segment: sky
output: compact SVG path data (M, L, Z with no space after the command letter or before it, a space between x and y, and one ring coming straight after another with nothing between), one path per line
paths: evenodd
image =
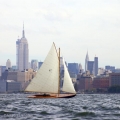
M120 68L120 0L0 0L0 65L6 65L7 59L10 59L12 65L16 65L16 40L22 37L23 23L24 21L25 37L27 38L29 46L29 62L33 59L37 59L39 61L44 61L45 58L52 45L53 42L55 42L57 48L61 47L61 53L67 63L81 63L84 70L85 63L85 59L87 51L88 51L90 61L93 61L95 56L97 56L99 61L99 67L103 68L107 65L115 66L116 68Z

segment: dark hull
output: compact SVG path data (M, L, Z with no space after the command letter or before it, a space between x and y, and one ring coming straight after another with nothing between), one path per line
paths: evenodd
M39 99L43 98L47 98L45 99L50 98L71 98L75 96L77 95L75 94L58 94L60 95L56 94L52 94L46 95L42 94L44 95L40 94L41 95L38 94L36 95L28 96L28 98L41 98Z

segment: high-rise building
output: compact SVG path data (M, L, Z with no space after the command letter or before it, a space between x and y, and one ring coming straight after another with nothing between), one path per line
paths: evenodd
M16 62L17 68L20 72L21 71L25 69L28 69L29 55L28 43L26 37L25 38L24 24L23 25L22 37L20 40L19 37L17 41L16 42Z
M38 70L38 60L32 60L31 63L31 68L34 70Z
M79 67L79 69L82 70L82 66L80 62Z
M86 55L85 62L85 71L89 70L87 69L88 67L89 56L88 55L88 50Z
M0 66L0 77L5 70L6 70L6 66Z
M93 73L96 77L98 73L98 57L94 57L94 64Z
M87 65L88 64L87 66L87 70L89 70L91 75L92 73L93 75L93 71L94 61L88 61Z
M79 68L78 63L68 63L68 68L69 72L74 72L72 73L78 74L79 72Z
M11 61L8 59L6 63L6 69L11 68Z

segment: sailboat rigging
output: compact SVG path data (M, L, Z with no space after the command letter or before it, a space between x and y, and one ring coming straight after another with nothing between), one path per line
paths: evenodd
M63 61L64 69L64 78L62 91L68 93L60 93L60 47L59 50L59 54L57 51L54 42L49 52L42 65L36 74L36 76L32 79L30 83L25 90L27 92L37 92L42 94L32 95L34 96L28 96L31 98L65 98L74 97L76 94L76 92L73 85L72 81L70 77L67 69L65 63L64 59Z

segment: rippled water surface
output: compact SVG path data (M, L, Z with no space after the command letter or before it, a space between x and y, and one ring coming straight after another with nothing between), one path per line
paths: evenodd
M0 94L0 120L33 120L46 119L59 120L63 119L74 120L89 120L87 119L94 120L120 120L120 94L79 94L76 96L72 98L68 98L50 99L35 99L27 98L28 94Z

